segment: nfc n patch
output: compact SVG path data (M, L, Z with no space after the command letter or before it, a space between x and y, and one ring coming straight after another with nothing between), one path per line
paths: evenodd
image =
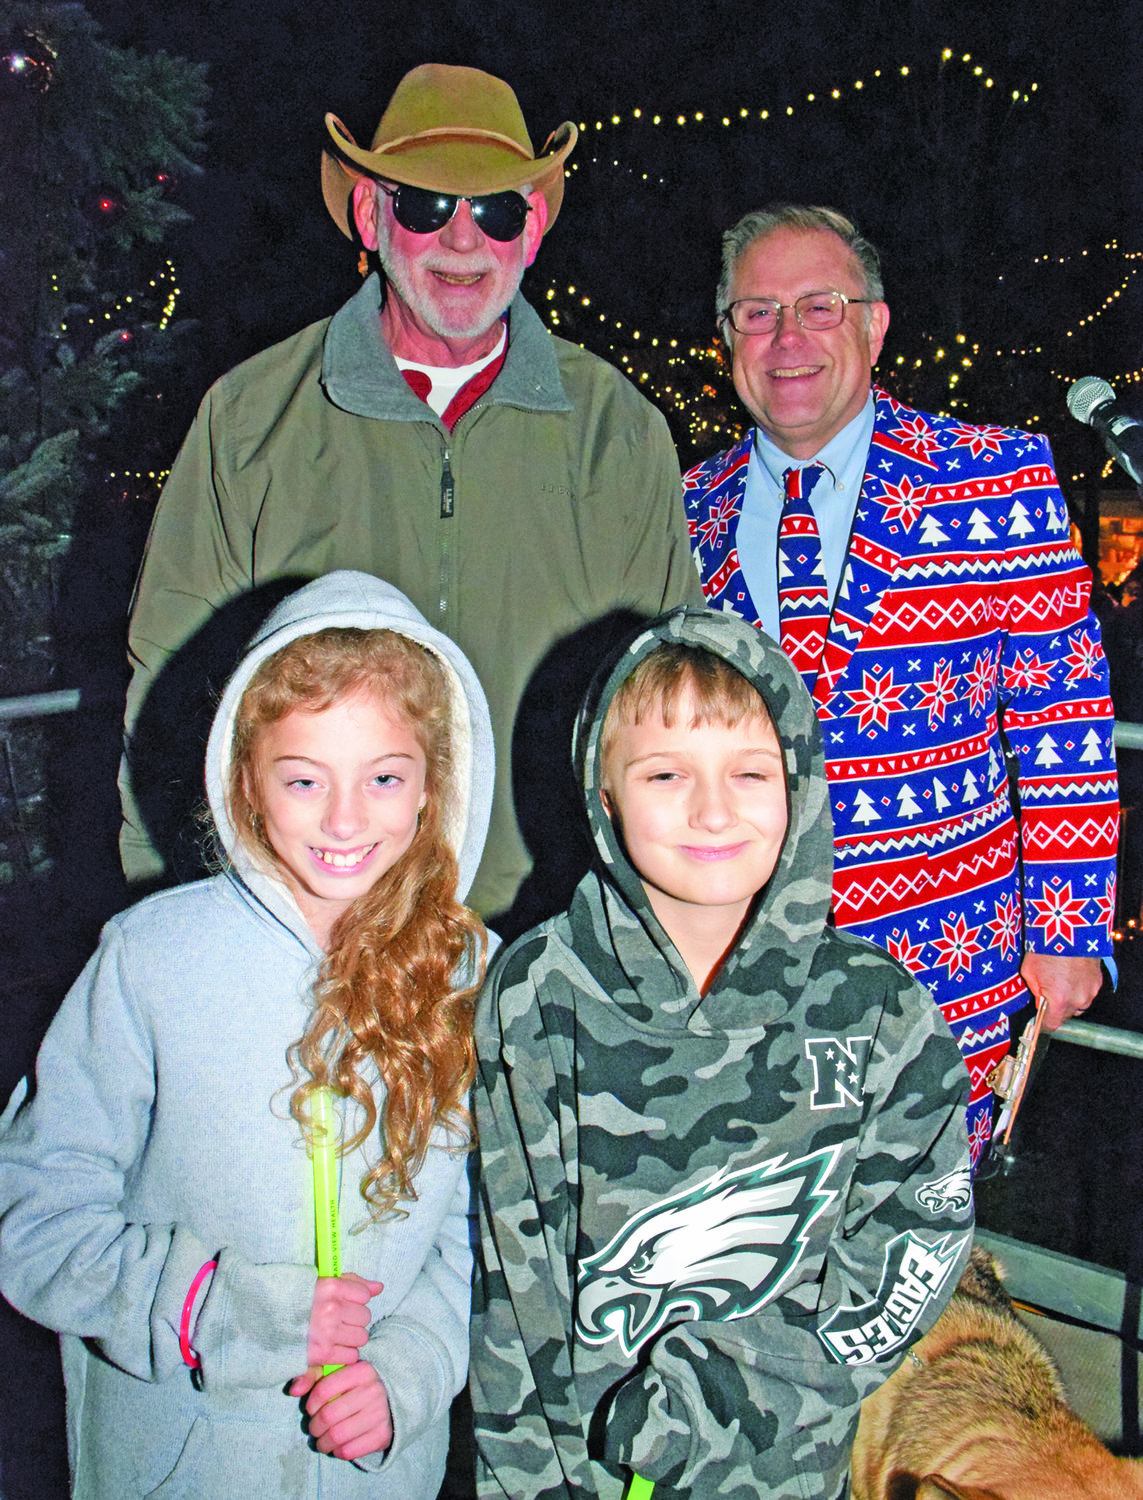
M811 1110L823 1110L860 1105L872 1043L872 1036L807 1038L805 1042L805 1051L813 1069L813 1089L810 1102Z

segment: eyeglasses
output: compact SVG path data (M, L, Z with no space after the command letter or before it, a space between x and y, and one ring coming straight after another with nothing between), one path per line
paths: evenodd
M792 309L800 326L811 331L823 331L840 325L844 319L846 307L851 304L869 304L874 300L849 297L838 291L805 294L793 304L783 304L771 298L747 298L736 300L720 313L720 322L728 322L736 332L748 335L772 335L778 327L782 309Z
M443 228L454 216L461 201L469 204L474 223L491 239L508 243L521 235L532 206L522 194L512 191L475 196L453 195L403 184L393 186L379 180L376 185L391 197L394 217L401 226L413 233L428 234Z

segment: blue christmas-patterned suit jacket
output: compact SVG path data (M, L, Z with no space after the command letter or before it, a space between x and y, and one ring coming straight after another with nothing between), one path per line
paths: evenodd
M962 1046L974 1082L968 1122L975 1161L989 1138L992 1101L986 1078L1009 1044L1009 1015L1029 998L1018 973L1023 951L1105 957L1111 952L1118 808L1106 661L1089 603L1090 574L1071 544L1068 518L1045 437L1012 429L973 425L912 410L877 389L875 426L863 487L814 695L822 725L835 825L835 920L888 949L929 987ZM683 480L693 550L709 604L758 620L735 551L752 437L694 467ZM1012 754L1020 809L1012 810L1004 745Z

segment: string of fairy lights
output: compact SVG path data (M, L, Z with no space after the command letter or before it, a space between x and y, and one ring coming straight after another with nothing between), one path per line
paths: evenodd
M165 330L174 316L177 301L180 294L173 262L167 259L164 270L158 270L148 285L157 292L166 291L166 298L157 323L158 330ZM86 318L87 325L97 326L100 321L114 321L118 316L130 317L137 316L147 300L145 293L135 294L127 293L110 308L103 311L101 319L92 315ZM62 296L62 290L59 286L57 273L52 272L51 277L53 295ZM64 321L58 325L61 332L68 332L68 323ZM123 334L127 337L132 336L124 329Z
M163 296L163 301L156 324L158 331L165 331L174 317L180 292L174 263L168 257L163 268L158 270L148 283L148 290L125 294L110 307L104 309L100 315L87 316L82 326L98 327L103 321L113 323L120 318L139 318L156 297ZM161 485L169 473L169 469L151 471L133 471L129 470L109 471L108 478L119 481L132 480L140 481L149 480ZM52 273L52 292L57 296L63 296L56 273ZM129 329L119 329L119 338L127 343L133 336ZM67 320L60 322L58 326L61 333L69 332Z
M635 123L648 124L653 127L684 128L690 125L719 124L723 129L747 122L781 122L794 117L801 103L755 110L743 107L726 114L699 110L690 114L678 113L672 117L635 107L626 115L616 113L594 122L594 131L601 133L608 129ZM861 94L867 87L866 78L856 78L843 88L836 86L821 92L811 91L805 96L804 105L827 105L839 103L855 94ZM874 83L924 78L924 71L904 64L896 69L875 69L870 76ZM959 65L969 68L985 89L993 89L995 80L980 63L974 64L971 54L963 53L959 60ZM1010 101L1013 106L1028 104L1040 88L1034 81L1025 89L1017 88L1011 91ZM958 63L952 48L944 48L940 57L941 68ZM590 128L586 121L580 121L579 130L586 138ZM571 170L578 170L580 162L571 162ZM593 164L598 164L598 158L591 158Z
M718 410L725 397L726 360L718 338L695 343L611 317L583 287L552 285L546 287L546 311L550 328L573 337L589 320L605 338L607 351L628 377L665 411L675 414L696 444L714 437L724 442L739 436L742 430ZM904 65L882 69L820 91L810 91L795 103L751 109L741 105L731 111L657 112L640 107L578 124L582 137L596 148L594 155L569 162L571 172L590 165L621 169L651 184L664 182L651 171L640 171L605 149L606 139L623 137L626 155L631 130L731 129L743 125L776 127L811 109L842 107L872 90L923 85L931 78L931 70ZM918 337L924 348L893 355L893 366L918 372L928 365L947 369L947 402L950 412L967 404L957 393L965 374L987 359L1044 359L1042 344L1003 348L979 335L961 331L943 341L925 333ZM1124 251L1114 239L1101 249L1119 267L1101 302L1078 318L1063 335L1075 339L1115 308L1137 274L1143 251ZM1000 87L987 68L966 52L958 55L947 46L940 54L939 69L960 68L985 91ZM149 282L151 291L167 293L157 326L164 330L174 316L179 290L172 261ZM126 295L112 307L86 319L89 325L138 314L147 292ZM1039 92L1038 82L1007 92L1010 109L1027 107ZM1033 268L1056 267L1100 253L1098 249L1071 257L1041 255L1029 262ZM163 482L167 471L121 471L108 476L114 479ZM1117 383L1141 383L1143 369L1132 369L1110 377ZM1084 372L1049 368L1054 381L1069 383ZM1034 428L1041 418L1031 413L1025 424Z
M720 434L720 426L702 415L702 401L719 395L716 385L704 385L697 394L690 394L656 376L645 353L642 358L615 344L617 338L644 351L658 349L682 350L680 340L633 327L600 311L598 321L613 341L607 346L627 375L659 404L688 419L688 429L695 440L705 433ZM954 335L948 346L931 335L920 336L931 348L917 357L898 352L893 361L894 366L919 370L927 363L948 365L949 408L962 404L954 394L964 373L980 360L1043 357L1043 345L996 347L962 332ZM1113 308L1138 273L1143 252L1122 251L1113 239L1101 248L1111 256L1119 255L1126 264L1124 273L1095 309L1086 313L1065 334L1069 339ZM546 293L549 323L557 331L573 307L582 322L583 312L593 307L593 298L574 285L562 289L550 284ZM712 376L725 368L723 357L716 340L705 346L692 346L665 359L668 369L680 365L694 367L695 362L709 364ZM1048 367L1053 380L1069 384L1085 372ZM1143 382L1143 368L1116 373L1112 381L1123 384ZM1034 257L1033 266L1065 264L1069 257ZM1026 419L1034 427L1041 419L1035 412Z
M553 283L546 290L548 320L554 331L571 323L581 330L586 316L610 339L607 349L628 376L658 404L682 418L693 441L738 434L739 429L711 417L708 405L720 395L715 379L726 367L717 339L683 350L679 339L633 326L593 308L593 297L581 287L562 288ZM932 71L904 65L894 69L877 69L846 84L809 92L797 104L751 109L741 106L732 111L656 112L639 107L578 124L586 144L599 142L593 156L568 164L573 172L586 165L612 167L636 174L629 164L605 149L606 138L624 132L625 143L634 127L668 130L703 128L725 130L736 125L783 124L808 109L842 105L873 88L928 83ZM1003 349L982 336L960 331L947 340L920 334L926 349L894 355L894 366L919 371L927 364L947 367L947 414L968 404L957 393L964 374L986 359L1043 359L1043 344ZM1114 240L1102 246L1104 253L1122 260L1121 272L1098 306L1084 313L1064 335L1073 339L1113 309L1131 284L1143 252L1122 251ZM940 69L960 68L984 90L997 89L997 79L968 52L958 55L947 46L940 54ZM1008 92L1009 108L1024 108L1039 92L1038 82ZM1090 255L1086 249L1077 257L1040 255L1031 261L1033 267L1059 266ZM1143 380L1143 369L1132 369L1111 377L1118 382L1138 384ZM1069 383L1085 371L1052 368L1052 379ZM689 367L691 377L684 391L671 376L678 366ZM695 390L694 367L697 361L703 384ZM1041 417L1034 412L1025 419L1028 426L1037 426ZM650 172L641 172L642 181L663 183Z

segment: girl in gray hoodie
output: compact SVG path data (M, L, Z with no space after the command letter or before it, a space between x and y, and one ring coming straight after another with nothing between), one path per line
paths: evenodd
M272 614L224 693L207 750L207 791L226 866L216 877L154 896L114 919L48 1032L32 1084L21 1084L0 1121L0 1290L22 1312L61 1333L74 1494L94 1500L145 1496L229 1500L236 1496L434 1500L443 1476L450 1402L466 1376L470 1257L466 1218L472 999L483 961L483 929L460 904L481 855L491 800L493 753L485 698L466 658L386 583L343 571L302 588ZM340 1095L342 1277L316 1277L310 1137L313 1089L327 1083Z

